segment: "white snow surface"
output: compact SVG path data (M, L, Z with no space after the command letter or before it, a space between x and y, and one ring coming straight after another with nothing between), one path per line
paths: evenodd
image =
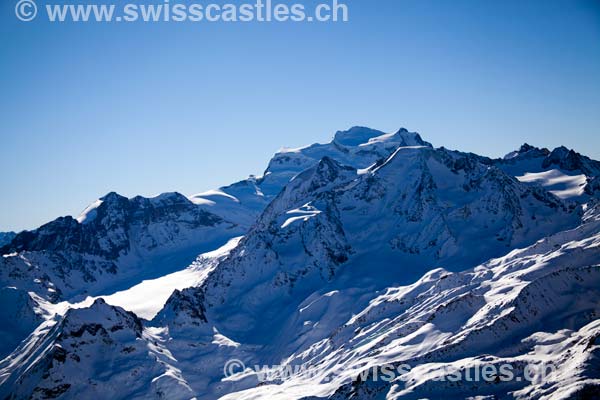
M84 301L72 304L68 302L58 303L61 308L61 314L71 308L82 308L91 306L99 297L108 304L120 307L137 315L142 318L150 320L161 310L173 291L201 285L217 264L218 260L228 255L242 238L238 237L231 240L219 249L199 255L197 260L185 269L164 276L156 279L146 280L128 289L104 296L87 297ZM46 311L51 312L52 308Z
M280 228L284 229L289 226L295 222L300 221L305 222L321 213L319 210L307 203L303 206L299 208L285 212L288 218L283 224Z
M600 322L593 316L600 312L600 217L598 208L587 211L586 221L580 227L554 235L463 272L453 273L440 268L432 270L413 284L374 291L337 281L326 284L290 310L283 303L276 309L259 311L266 320L273 313L286 321L278 331L278 339L259 346L253 341L247 342L214 320L205 326L190 315L162 326L146 326L136 340L136 326L130 318L117 309L95 302L90 312L67 312L63 325L55 329L56 319L43 323L15 353L0 363L1 392L16 379L20 382L16 393L26 394L33 387L58 388L71 385L64 398L77 398L95 393L94 384L109 382L114 398L159 398L163 395L177 399L195 398L252 399L303 399L308 397L374 399L468 398L468 393L489 396L511 393L510 399L568 399L587 385L600 383L593 374L600 347L596 339L600 333ZM491 386L485 383L451 384L439 380L452 372L485 364L498 365L505 363L513 365L518 376L524 363L538 365L545 362L559 368L543 382L502 383ZM260 382L257 374L250 369L229 378L223 377L223 366L228 359L239 359L249 366L275 363L290 367L301 365L311 370L310 378L305 372L293 373L284 380ZM360 373L368 368L405 362L413 367L388 385L350 384ZM45 380L23 369L27 365L44 365L46 359L59 357L64 348L66 361L52 365ZM106 337L95 335L95 322L106 327ZM71 333L88 329L81 338ZM36 353L37 348L46 348L46 352Z
M576 198L584 194L585 186L587 183L587 177L583 174L569 175L557 169L552 169L547 171L534 173L527 173L522 176L517 176L517 179L522 182L527 183L534 183L543 187L551 193L562 199L567 199Z
M78 223L88 223L92 221L95 217L96 215L96 209L101 205L103 201L99 199L90 204L77 218Z
M162 217L148 226L138 221L102 231L97 244L103 252L127 236L128 251L118 258L118 273L109 273L113 260L72 250L14 251L0 258L2 339L12 350L0 363L0 398L233 399L517 399L556 400L594 397L600 388L600 203L583 188L592 176L555 169L540 170L542 158L526 159L517 151L502 170L475 155L434 148L406 129L390 135L363 127L337 133L331 143L284 150L274 156L263 176L186 198L172 193L149 199L128 199L142 204L148 218ZM490 364L510 364L520 377L525 365L550 365L557 368L542 381L456 382L441 379L452 373ZM108 222L122 215L118 196L109 195L88 207L76 222L95 225L109 202ZM413 367L397 374L391 383L355 378L369 369L402 364ZM253 370L254 366L281 365L291 373L267 378ZM223 376L227 360L240 360L247 367L232 376ZM40 243L61 243L61 237L42 237ZM84 262L81 271L66 268ZM80 238L76 229L68 244Z

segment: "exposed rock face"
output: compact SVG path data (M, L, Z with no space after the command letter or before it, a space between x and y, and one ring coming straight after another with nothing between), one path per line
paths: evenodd
M8 347L20 346L0 363L0 398L101 398L352 399L490 398L549 399L592 398L600 386L598 363L600 328L600 209L598 197L599 163L563 147L551 151L527 145L501 160L431 146L415 133L403 130L388 135L364 127L337 133L331 143L278 152L262 176L188 198L174 193L150 199L106 195L77 218L63 217L34 231L20 233L1 249L0 270L3 304L15 304L1 315ZM196 282L174 291L162 309L150 322L100 299L87 305L58 301L86 294L96 294L127 277L133 285L177 266L176 258L217 248L232 236L245 234L226 251L197 259L190 274ZM523 380L473 382L444 380L453 373L473 370L483 365L510 365L516 377L523 377L526 365L550 365L556 369L540 383ZM248 369L224 380L223 367L229 359L243 360L247 367L280 364L290 368L288 375L269 377ZM397 372L393 381L376 380L374 374L407 364L412 368ZM10 325L18 314L23 320Z
M115 193L110 193L101 199L98 206L88 211L80 222L71 217L62 217L41 227L34 231L25 231L19 234L6 246L0 250L3 254L26 251L51 251L76 252L115 260L129 252L135 242L144 250L150 251L167 241L174 241L185 232L204 227L213 227L223 222L222 219L196 206L185 197L176 193L162 195L154 199L136 197L130 200ZM162 231L154 231L152 227L161 225Z
M24 231L15 236L12 241L0 250L5 256L0 261L0 281L6 284L21 282L20 287L32 287L34 291L50 301L68 298L83 293L94 293L94 285L105 286L131 276L140 274L141 263L146 268L152 265L152 260L178 252L187 264L207 243L224 241L235 233L240 234L243 230L234 224L219 217L194 204L184 196L176 193L168 193L152 199L138 197L128 199L115 193L110 193L88 208L78 220L71 217L61 217L33 231Z

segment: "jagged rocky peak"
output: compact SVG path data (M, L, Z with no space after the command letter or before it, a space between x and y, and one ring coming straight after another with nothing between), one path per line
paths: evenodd
M489 164L499 167L510 175L531 186L541 186L547 191L564 200L575 203L584 204L589 201L590 196L594 197L598 187L598 177L600 177L600 162L591 159L563 146L556 148L552 151L542 148L542 149L525 144L520 150L509 154L503 159L490 160Z
M82 397L119 398L125 393L130 392L142 397L151 398L156 386L150 383L152 377L161 375L165 369L148 353L152 351L144 339L142 321L134 314L107 304L99 298L89 308L71 309L64 316L43 338L43 352L29 354L31 349L23 349L24 355L30 355L32 368L24 368L20 373L10 377L11 382L14 387L10 398L72 398ZM1 387L0 393L4 398L6 394ZM107 380L113 383L106 386Z
M109 215L114 214L115 210L126 210L129 206L129 199L115 192L111 192L92 203L78 216L77 221L86 224L95 221L100 212L104 215ZM113 210L110 213L109 210Z
M420 146L433 147L431 143L423 140L419 133L413 132L409 132L406 128L402 128L394 135L397 136L403 137L404 145L409 146Z
M99 299L89 308L70 309L63 317L54 314L38 329L25 324L20 348L0 364L0 398L222 398L328 398L405 398L463 398L472 395L510 397L520 389L520 398L529 398L528 392L564 399L574 396L554 396L559 389L595 378L600 329L598 247L600 241L597 199L586 199L586 207L573 207L543 186L526 184L518 178L533 171L554 181L556 165L593 171L596 163L563 147L552 152L524 144L513 158L499 161L468 153L433 148L418 135L405 129L386 134L363 127L337 133L332 142L278 153L263 178L247 180L193 197L193 201L175 192L152 198L127 198L111 192L92 205L78 222L69 216L25 235L29 248L55 246L59 251L26 252L0 258L1 297L10 308L2 320L34 318L35 307L64 311L63 304L51 305L35 300L50 290L76 307L82 306L77 288L85 287L93 297L115 292L102 289L136 285L106 300L132 310L151 303L162 310L149 322ZM447 366L467 369L479 362L492 359L517 363L550 360L563 369L548 385L531 386L497 383L482 387L445 385L436 379ZM307 383L305 376L293 376L259 385L249 369L232 379L223 379L223 366L228 359L240 359L248 365L285 364L314 366L332 381ZM149 279L150 263L167 264L169 257L183 250L176 245L192 237L196 243L209 243L213 234L243 236L218 256L206 255L183 271L164 271ZM405 363L424 367L376 393L365 383L350 384L350 368ZM94 252L90 260L96 261L122 239L134 251L153 248L164 253L144 253L134 279L117 280L131 258L114 259L115 273L64 248ZM216 226L198 224L212 218L206 209L228 221L243 215L248 222L240 233L229 222ZM156 302L156 285L165 284L166 296ZM542 161L548 159L550 171L541 171Z
M519 152L520 153L524 153L533 150L537 150L538 148L534 146L527 144L529 143L525 143L520 147Z
M109 305L102 298L98 298L89 308L74 309L70 309L65 315L63 320L62 331L59 338L65 339L71 337L79 338L86 334L92 336L96 336L99 334L104 337L109 337L120 331L125 331L135 335L137 337L141 337L142 331L142 322L134 313L126 311L122 308Z
M8 244L0 248L0 254L8 256L0 258L0 284L22 288L27 288L46 300L53 302L70 299L79 296L106 294L133 277L158 277L159 271L172 272L174 265L191 263L198 254L212 249L217 245L245 232L246 228L213 213L178 193L166 193L153 198L137 197L130 199L111 191L88 207L77 220L69 216L59 218L35 230L21 232ZM174 256L170 262L157 262L160 256Z
M193 203L188 198L180 193L176 192L166 192L154 197L147 198L141 196L137 196L132 199L133 202L137 202L142 204L156 206L165 206L179 204L189 205Z
M60 217L53 221L43 225L39 228L33 231L24 231L18 234L6 245L0 249L0 254L8 254L14 252L44 250L52 251L67 248L73 248L77 246L78 242L77 235L72 233L79 229L78 222L70 216Z
M285 192L298 191L315 190L321 187L330 185L343 176L352 176L356 175L356 169L352 167L344 165L333 159L327 156L326 156L313 166L293 177L289 183L284 187L280 196Z
M543 162L542 166L545 168L553 167L557 167L566 171L580 171L589 177L596 177L600 176L600 162L591 159L563 146L561 146L552 151Z
M540 153L547 156L550 152L547 148L539 148L531 145L527 143L525 143L519 148L519 153L539 152Z
M375 163L387 158L400 147L415 146L421 146L432 147L430 143L423 141L419 134L410 132L403 128L395 133L387 133L363 127L355 127L345 131L340 131L336 133L332 142L324 144L314 144L303 148L291 149L284 148L272 158L265 172L264 177L260 179L259 185L268 193L277 192L287 184L293 177L317 164L322 158L329 157L344 165L352 166L357 169L362 169L370 167Z
M478 231L480 245L487 250L471 251L470 255L476 255L480 251L479 258L503 250L494 247L524 244L553 229L559 229L576 223L577 215L571 214L561 202L550 194L539 188L529 188L498 168L483 162L479 156L442 149L416 148L400 148L386 162L360 181L357 186L344 194L353 205L343 206L348 210L359 205L353 199L360 198L370 204L369 211L360 211L372 217L376 215L384 216L382 224L398 219L394 225L383 229L373 236L380 238L389 233L398 232L391 240L395 248L413 254L423 254L424 250L440 252L435 255L442 258L454 254L462 248L468 246L468 241L461 243L464 239L474 240L476 236L470 236L472 231ZM343 220L346 213L342 213Z
M283 189L267 208L258 221L263 222L268 221L273 219L275 215L289 211L297 205L302 207L303 201L313 197L320 192L327 191L340 183L347 182L357 177L357 171L355 168L341 164L332 158L326 156L320 160L317 164L294 177Z
M564 146L558 147L551 151L546 148L540 148L524 143L519 150L509 153L502 159L493 161L500 165L509 163L510 164L528 160L541 159L541 163L539 167L544 170L553 168L557 168L567 172L572 171L576 171L581 172L589 177L594 177L600 175L600 162L591 159L575 151Z
M129 199L115 192L110 192L93 203L84 210L77 220L81 223L86 224L107 218L110 220L117 220L127 216L132 212L152 208L158 209L162 208L175 207L180 208L184 207L193 208L194 206L193 202L185 196L176 192L170 192L161 194L150 198L139 196Z
M384 137L376 138L372 141L382 140L380 139L386 139L386 136L389 136L392 141L398 142L399 147L412 146L418 146L433 147L432 144L422 139L419 133L409 131L405 128L400 128L396 133L389 135L384 135Z
M504 160L509 160L517 158L530 158L547 157L550 153L549 149L543 148L539 148L531 145L525 142L518 150L507 154L504 158Z
M182 290L175 290L171 295L163 308L155 317L152 322L155 326L168 326L172 329L179 329L199 326L208 322L206 315L205 299L202 288L190 288Z
M44 225L33 231L23 231L14 238L11 243L0 250L2 254L25 251L69 251L108 256L114 258L123 250L128 247L124 233L121 229L106 240L108 230L114 230L122 226L124 218L122 213L109 212L112 216L111 223L103 225L99 224L89 225L83 225L70 216L60 217L53 221ZM106 206L103 210L111 211Z
M99 199L102 201L111 204L120 204L118 203L124 204L128 202L129 201L127 197L121 195L116 192L110 192L104 196Z
M223 222L221 218L201 208L179 193L166 193L153 198L137 197L129 199L114 192L111 192L90 205L84 211L77 219L68 216L59 218L33 231L24 231L17 235L8 246L2 249L2 254L24 251L68 251L105 256L114 259L130 248L130 240L134 240L131 230L133 226L138 226L136 235L157 234L149 229L149 224L164 224L164 230L172 231L172 236L182 233L183 226L189 229L214 226ZM169 226L175 223L181 223L181 227Z
M316 184L316 181L323 183L336 181L341 175L350 176L356 175L356 170L349 166L344 165L327 156L322 158L316 166L299 175L296 179L302 179L306 180L309 176Z

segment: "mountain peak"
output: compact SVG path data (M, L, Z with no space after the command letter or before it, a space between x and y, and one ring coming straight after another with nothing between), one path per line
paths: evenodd
M103 202L107 202L108 203L120 201L124 200L128 200L127 198L113 191L114 192L110 192L104 196L99 199Z
M392 136L396 137L401 138L401 145L406 146L420 146L433 147L431 143L424 141L418 133L409 131L405 128L401 128Z
M530 158L547 157L550 153L549 149L544 148L540 148L531 145L525 142L519 149L519 150L511 152L504 156L504 160L509 160L517 158L524 158L522 157Z
M357 146L361 144L366 143L371 139L384 135L384 132L365 127L355 126L346 131L338 131L335 135L333 141L338 144L346 146Z
M78 222L67 216L13 239L0 261L0 295L5 309L0 315L0 335L13 334L0 349L3 359L0 398L219 398L311 398L438 397L462 398L471 393L509 397L516 391L552 396L560 385L586 383L598 373L588 361L596 355L600 325L600 273L596 243L600 240L597 203L600 190L600 164L563 146L552 152L524 143L509 160L494 160L474 154L434 147L406 128L389 133L358 127L336 134L335 140L276 154L263 177L250 179L188 198L178 193L126 198L112 191L88 207ZM556 376L536 387L502 381L442 384L453 368L468 372L487 361L524 368L522 362L566 364L573 374ZM372 385L362 372L368 365L378 375L386 365L421 364L429 378L421 379L409 371L394 380L407 385ZM303 367L291 375L257 378L269 374L242 368L224 379L223 361L239 359L256 366L282 362L284 368ZM563 200L555 191L580 193L587 181L585 205ZM328 380L306 383L305 366ZM570 173L563 166L589 171ZM351 385L350 376L361 378Z
M589 177L595 177L600 176L600 162L591 159L578 153L575 151L564 146L561 146L554 149L545 159L542 164L542 168L548 168L551 166L556 166L567 171L580 171Z
M338 131L334 138L333 143L349 147L354 147L363 146L367 144L375 144L381 142L396 142L400 147L415 146L419 146L434 147L428 142L424 141L418 133L412 132L405 128L400 128L396 133L388 133L364 127L354 127L346 131Z
M328 168L336 169L340 169L344 167L344 166L334 159L328 156L324 156L319 162L317 165L320 170Z
M541 148L534 146L531 145L527 143L524 143L520 148L518 152L521 154L529 153L533 153L542 155L546 155L550 154L550 151L546 148Z
M519 152L520 153L524 153L538 148L527 143L525 143L520 147Z
M160 205L186 204L191 202L187 197L182 194L178 192L167 192L151 197L137 196L131 200L135 202L143 204L149 204L157 206Z
M342 164L336 160L328 156L325 156L313 167L303 172L294 178L291 183L293 187L297 190L297 185L303 182L302 184L310 183L312 190L328 185L336 181L341 177L344 179L356 175L356 169Z

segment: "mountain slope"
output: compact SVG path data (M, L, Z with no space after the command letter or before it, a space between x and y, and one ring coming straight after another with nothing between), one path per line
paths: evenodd
M161 376L170 398L184 398L191 394L204 398L216 398L229 392L232 399L287 399L317 397L372 399L381 397L414 399L440 397L462 399L475 392L504 398L535 399L551 394L553 399L572 399L575 393L592 393L600 384L597 368L600 302L600 267L598 263L600 240L600 208L588 210L581 226L555 235L464 272L455 273L439 269L430 271L414 284L373 292L350 288L333 291L325 285L289 314L294 329L279 331L286 344L286 349L236 342L205 322L198 302L177 292L164 312L166 327L143 328L137 347L159 349L164 359L145 356L130 340L140 333L139 323L122 323L131 319L99 302L80 317L78 309L70 313L42 339L53 344L38 347L51 349L64 348L59 355L60 362L48 363L44 357L38 358L28 370L21 378L20 392L12 392L18 399L33 393L63 390L66 398L93 394L93 385L83 392L71 391L81 381L68 365L80 358L82 377L102 375L111 386L120 387L114 398L161 398L152 381ZM499 365L503 363L513 366L515 376L522 376L524 364L557 366L544 382L444 383L440 377L482 365ZM265 365L274 359L287 366L302 365L312 371L310 379L303 373L291 374L284 379L262 380L269 375L246 372L221 382L223 363L234 357L253 365ZM115 350L133 346L132 352L121 352L119 364L133 366L126 371L144 371L139 375L120 374L101 361L111 374L90 371L84 356L99 351L115 355ZM402 365L413 366L392 382L371 382L368 377L351 384L366 368ZM112 335L115 324L126 327L121 340ZM98 350L96 337L103 338L102 350ZM147 382L144 392L138 389L140 382ZM324 335L315 334L319 329L327 329ZM316 321L326 328L317 328Z
M0 232L0 247L4 246L12 241L16 234L15 232Z
M115 193L110 193L87 207L78 218L62 217L35 230L22 232L0 247L0 285L34 293L44 300L56 303L62 300L78 303L90 296L117 294L144 281L177 271L193 262L197 255L217 248L234 238L247 232L265 208L279 192L283 186L306 166L316 165L324 154L353 161L357 168L367 167L382 157L386 157L400 145L420 143L425 144L418 134L403 129L393 135L365 128L354 128L345 132L338 132L333 141L327 144L316 144L304 149L276 154L262 178L251 178L226 187L187 198L177 193L166 193L153 198L136 197L128 199ZM10 326L3 334L15 338L0 346L0 355L6 355L25 336L9 333L14 330L7 320L1 321L3 326ZM34 299L30 311L36 308Z
M366 168L383 159L387 158L399 147L413 145L431 146L416 133L410 132L403 128L393 134L387 134L383 132L363 127L354 127L346 131L338 131L331 142L324 144L317 144L297 149L291 149L285 148L274 155L262 177L257 178L252 176L248 179L222 188L194 195L190 197L193 202L205 206L207 210L220 216L232 219L237 223L245 224L248 229L264 209L295 176L317 164L324 157L328 157L346 165L352 166L356 169Z
M172 193L149 199L138 197L129 199L111 192L86 210L78 220L68 217L62 217L33 231L24 231L15 236L11 242L0 249L0 286L20 293L23 300L7 306L7 310L0 315L0 334L7 339L0 344L0 356L7 356L32 330L31 322L17 321L24 326L16 327L11 315L22 314L29 316L23 321L39 321L42 314L39 310L40 301L58 302L62 300L76 303L90 296L114 293L135 285L146 279L156 278L178 270L191 263L197 255L220 246L233 237L244 233L245 229L208 212L181 195Z
M388 283L406 283L439 264L456 271L483 261L493 255L500 255L508 249L531 243L547 234L576 225L580 217L578 211L571 211L553 196L536 188L529 188L496 168L491 169L466 155L422 147L403 147L379 165L358 176L355 170L325 158L316 166L297 176L267 208L253 229L225 261L209 276L202 289L211 322L211 307L215 307L214 320L239 334L236 321L241 313L244 317L243 331L248 334L254 324L245 319L254 314L257 321L265 322L264 310L270 308L271 302L298 301L334 278L341 284L357 283L377 289Z
M0 363L0 398L73 398L105 396L116 398L344 399L407 398L493 398L542 399L593 398L600 385L598 365L600 294L600 208L594 187L598 163L572 151L537 149L527 145L502 161L432 146L405 129L391 135L361 127L337 133L332 142L278 152L263 176L189 198L171 193L152 199L128 199L112 194L89 207L78 219L62 218L33 232L23 232L2 249L1 272L5 301L17 304L2 316L6 323L18 313L27 317L6 330L20 346ZM512 380L487 382L453 381L444 378L487 365L511 365L516 377L523 377L526 365L555 367L543 381ZM224 366L231 358L243 361L250 368L224 378ZM375 379L374 374L406 364L411 368L394 372L391 382ZM278 364L290 369L282 376L279 369L255 372L251 367ZM216 251L193 258L244 233Z
M77 296L92 294L142 278L162 275L178 264L187 265L200 253L225 242L231 237L244 233L241 228L195 205L185 197L176 193L166 194L150 199L139 197L128 199L111 192L90 208L77 220L70 217L62 217L35 230L22 232L0 251L4 255L0 260L0 282L35 292L47 300L73 299Z
M509 154L503 159L493 161L494 164L508 173L516 177L523 182L540 185L562 199L584 202L597 190L598 186L597 182L600 177L600 162L591 159L563 146L550 151L524 144L519 150Z
M439 269L429 272L414 284L402 287L391 287L370 298L368 305L331 331L329 336L308 346L304 346L282 360L286 366L303 365L305 369L314 368L312 376L320 377L306 380L298 373L281 382L276 380L259 384L259 376L254 374L255 388L226 397L239 399L320 397L369 399L378 398L437 398L464 399L474 394L523 399L538 398L566 399L600 386L598 366L600 325L598 321L600 293L600 267L598 263L600 240L600 209L588 213L586 222L574 230L558 233L525 249L513 251L503 257L491 260L471 270L455 273ZM542 382L475 383L471 382L441 381L442 377L483 364L497 365L507 363L513 366L515 375L522 374L524 364L554 366L554 372ZM326 310L319 320L322 324L340 312L340 305L357 298L356 293L340 291L311 301L308 306ZM364 371L374 367L405 365L413 366L406 373L398 373L392 382L373 382L373 376L357 383L351 383ZM298 309L298 318L312 318L305 306ZM311 331L299 332L310 337Z

